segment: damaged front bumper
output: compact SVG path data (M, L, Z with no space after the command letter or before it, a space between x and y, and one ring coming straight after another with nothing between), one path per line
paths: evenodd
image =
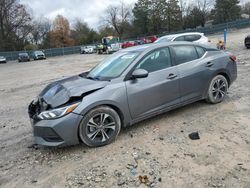
M71 113L64 116L56 119L46 120L41 120L37 118L35 114L31 112L31 106L33 106L32 102L29 107L29 111L30 119L33 129L34 136L35 138L35 142L40 145L49 146L63 146L74 145L79 143L78 134L78 127L81 121L82 117L83 116L73 113ZM34 106L33 109L34 111Z

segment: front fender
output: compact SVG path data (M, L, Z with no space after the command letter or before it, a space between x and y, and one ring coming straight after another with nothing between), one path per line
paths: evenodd
M122 115L123 123L124 126L129 125L131 121L131 117L129 111L127 99L127 94L126 89L124 84L123 83L116 86L112 85L113 86L108 86L89 95L84 97L81 103L74 111L74 113L81 114L79 115L85 116L90 110L99 106L106 105L113 107L114 107L115 110L119 109L119 114Z

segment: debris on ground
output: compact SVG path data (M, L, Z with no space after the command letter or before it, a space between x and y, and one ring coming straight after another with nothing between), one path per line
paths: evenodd
M145 184L149 183L149 180L147 175L142 175L144 176L140 175L139 178L140 182Z
M194 132L189 134L189 138L192 140L199 140L200 138L199 133L198 132Z
M31 144L33 145L30 145L26 148L33 149L37 150L37 149L40 147L36 144Z

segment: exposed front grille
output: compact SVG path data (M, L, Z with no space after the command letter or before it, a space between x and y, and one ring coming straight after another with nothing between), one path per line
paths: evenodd
M45 141L50 142L62 142L63 140L52 128L46 127L34 127L34 136L42 137Z
M38 100L33 100L28 107L28 109L29 117L35 120L40 120L37 117L40 113L44 111L49 109L49 105L45 103L42 99L39 98Z

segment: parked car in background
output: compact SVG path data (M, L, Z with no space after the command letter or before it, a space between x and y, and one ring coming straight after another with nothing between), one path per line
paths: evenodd
M154 43L158 38L158 37L154 35L152 36L146 37L152 42L150 43Z
M4 56L0 56L0 63L7 63L7 61L5 57Z
M249 35L245 38L245 43L244 41L246 48L250 48L250 35Z
M142 40L138 39L139 40L135 40L135 41L138 45L142 45L146 43Z
M141 40L143 44L148 44L153 42L149 39L147 38L146 38L140 38L140 40Z
M127 41L123 43L122 43L121 47L122 45L122 48L126 48L134 46L139 45L136 41Z
M30 57L29 57L28 53L19 53L18 56L18 62L25 62L30 61Z
M105 59L91 70L78 75L54 82L47 86L29 106L29 115L32 125L36 143L42 145L53 146L72 145L82 142L89 146L95 147L110 144L116 138L119 133L121 128L135 124L135 123L164 112L204 99L208 102L214 104L222 102L227 94L228 89L237 78L237 70L236 57L228 53L209 46L187 42L174 42L170 43L156 43L148 45L138 46L124 49L110 56Z
M144 45L145 44L153 43L158 39L157 36L153 35L154 36L149 36L144 38L140 38L141 42L142 40Z
M43 51L34 51L32 54L33 59L35 60L46 59L46 57Z
M121 45L119 41L119 37L109 36L107 37L102 38L102 43L97 45L96 48L98 54L104 54L104 53L108 54L116 52L120 50L121 49Z
M96 46L84 46L80 47L80 54L89 54L96 53Z
M210 44L210 42L208 38L203 34L205 33L201 33L196 32L192 33L184 33L178 34L168 35L161 37L155 41L155 43L168 42L178 41L182 41L193 42L201 44Z

